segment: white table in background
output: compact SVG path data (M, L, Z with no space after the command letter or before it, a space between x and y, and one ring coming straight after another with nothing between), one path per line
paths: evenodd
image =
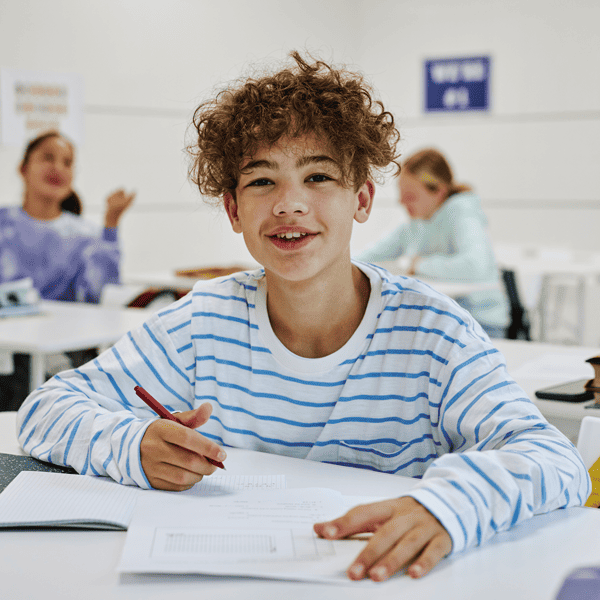
M26 353L31 355L30 389L33 390L45 381L45 362L48 355L110 345L116 341L128 331L141 325L149 315L140 309L118 308L92 304L49 301L41 301L41 314L0 319L0 350L15 353Z
M461 298L477 292L502 289L499 282L491 283L470 283L452 282L428 279L415 276L415 278L429 285L436 290L454 299Z
M118 576L116 568L125 539L125 532L72 530L34 531L0 531L0 578L3 598L18 600L41 598L45 600L140 600L217 598L221 600L280 600L361 600L372 595L379 600L471 600L504 600L508 599L547 600L554 599L563 580L572 569L582 566L600 564L600 510L585 508L575 508L534 518L506 533L499 534L483 546L445 560L423 579L416 581L399 574L383 584L333 585L241 578L160 575ZM416 480L386 474L242 450L228 449L227 474L254 475L286 474L288 488L312 487L329 487L347 495L397 496L410 488ZM15 435L15 413L0 413L0 452L18 452Z
M130 285L138 285L152 287L180 289L191 289L198 279L187 277L182 277L166 271L162 272L137 272L127 273L122 276L123 283ZM423 278L417 278L440 292L445 294L452 298L456 298L463 297L472 293L480 291L486 291L492 289L501 289L501 283L467 283L442 281ZM394 268L395 264L378 263L392 273L403 274ZM258 268L258 266L250 267L248 269Z
M191 290L197 280L193 278L178 276L168 271L157 271L153 272L139 272L123 274L121 278L124 285L137 285L150 287L180 289L185 290Z
M412 275L410 276L430 286L436 290L454 299L464 297L476 292L491 290L503 289L499 281L492 283L486 282L482 283L472 282L453 282L427 278ZM406 271L400 267L397 261L380 261L375 263L395 275L406 275Z
M206 274L200 277L186 276L177 275L174 271L149 271L147 272L136 271L123 273L121 277L123 284L128 285L136 285L150 287L175 289L180 290L191 290L195 283L199 280L206 280L211 278ZM205 267L206 269L233 268L235 265L212 266ZM249 265L243 268L240 265L240 270L253 270L259 268L259 265Z
M493 343L505 356L509 372L532 400L549 422L553 424L575 443L582 419L587 415L600 415L600 409L586 408L594 404L593 400L580 403L550 400L542 400L535 397L535 391L548 386L578 379L590 378L594 376L593 368L585 362L588 358L600 354L600 348L498 339L493 339ZM562 357L564 366L552 370L553 365L560 364Z

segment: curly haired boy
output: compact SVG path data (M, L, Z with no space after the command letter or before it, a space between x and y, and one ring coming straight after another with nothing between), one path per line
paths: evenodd
M385 580L403 567L412 578L428 573L443 557L477 545L533 515L586 501L590 480L575 447L544 418L507 373L504 359L471 315L426 285L350 258L352 224L366 222L373 206L375 176L391 166L396 172L398 132L391 117L359 74L292 54L293 64L277 71L236 82L196 109L190 174L203 195L221 201L235 231L243 234L247 247L263 268L197 283L191 293L147 321L90 364L58 375L30 395L18 413L19 441L34 456L72 466L82 473L110 476L121 483L171 490L185 490L216 469L207 459L226 460L225 447L244 448L414 477L420 481L401 497L356 508L338 519L314 525L318 535L337 539L361 532L375 533L347 570L351 579ZM148 389L187 426L158 418L135 396L133 382Z

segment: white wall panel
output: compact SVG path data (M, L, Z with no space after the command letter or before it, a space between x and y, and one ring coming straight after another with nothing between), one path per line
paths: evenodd
M597 183L600 159L600 3L595 0L548 1L544 0L414 0L376 0L368 5L373 27L363 39L361 47L361 65L369 73L397 117L403 138L402 149L404 156L425 146L436 146L448 155L459 181L471 183L482 196L495 241L512 241L567 245L575 250L600 249L600 243L594 232L600 224L600 188ZM428 58L481 55L492 57L491 110L485 114L424 115L423 109L423 61Z
M445 152L453 166L457 179L472 184L485 200L538 200L543 203L582 200L600 203L599 189L597 183L600 154L600 118L575 120L562 119L513 121L466 115L454 118L422 118L411 122L410 127L401 128L404 138L403 153L407 156L415 150L431 145Z
M0 6L0 59L4 66L82 73L85 77L86 103L91 105L165 108L188 110L205 91L221 81L237 77L248 63L267 58L281 59L291 47L306 47L336 54L339 60L348 60L354 46L346 23L351 22L355 0L307 0L303 3L263 0L259 2L199 0L104 0L97 2L74 0L4 0Z
M216 85L240 76L255 62L266 64L283 59L291 48L308 49L331 60L356 62L355 9L363 7L361 1L333 0L307 0L302 3L262 0L258 3L235 0L216 2L209 0L104 0L100 2L82 2L78 0L5 0L0 3L0 66L83 74L85 87L85 143L77 151L76 188L83 198L87 217L101 223L105 196L119 186L137 190L137 201L122 221L123 270L148 270L147 265L163 270L192 266L252 261L240 236L233 233L225 216L205 207L197 191L188 183L184 135L196 104L211 94ZM18 204L21 200L21 181L16 171L22 149L0 147L0 204Z
M5 0L0 3L0 66L82 74L84 78L86 143L79 149L76 182L91 218L100 220L105 194L121 185L138 190L137 202L125 218L121 232L127 269L150 261L164 269L247 258L241 237L233 234L224 219L205 207L187 181L183 137L193 108L217 83L237 77L255 60L282 58L292 47L307 48L364 70L395 114L403 134L402 153L432 144L447 152L459 179L472 183L483 198L494 236L499 242L535 239L546 245L558 240L575 248L600 247L594 232L600 215L597 177L600 154L600 3L595 0L352 0L306 0L302 3L275 0L215 2L211 0L105 0L91 3L78 0ZM424 58L491 54L492 58L492 109L488 115L428 116L422 114ZM397 205L395 183L379 187L370 222L356 228L351 246L358 251L380 232L407 217ZM21 183L16 171L21 149L0 148L0 204L20 203Z

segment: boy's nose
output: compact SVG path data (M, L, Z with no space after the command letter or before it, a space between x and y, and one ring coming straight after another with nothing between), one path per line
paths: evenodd
M283 189L282 188L273 208L274 214L281 216L287 214L304 214L307 210L307 203L301 191L291 187L287 187Z

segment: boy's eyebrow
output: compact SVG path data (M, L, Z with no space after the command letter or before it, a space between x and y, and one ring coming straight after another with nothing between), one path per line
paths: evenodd
M308 155L300 158L296 163L296 167L303 167L312 164L325 163L329 163L339 169L340 167L338 162L331 157L327 155Z
M252 170L256 168L265 168L273 170L279 170L279 165L275 162L269 161L265 159L260 159L258 160L252 160L250 161L240 169L240 173L245 173Z
M322 163L329 163L339 169L339 163L331 157L327 155L307 155L300 158L296 161L296 167L301 168L308 165ZM273 170L279 170L279 164L275 162L264 159L259 159L250 161L240 169L241 173L245 173L256 168L265 168Z

